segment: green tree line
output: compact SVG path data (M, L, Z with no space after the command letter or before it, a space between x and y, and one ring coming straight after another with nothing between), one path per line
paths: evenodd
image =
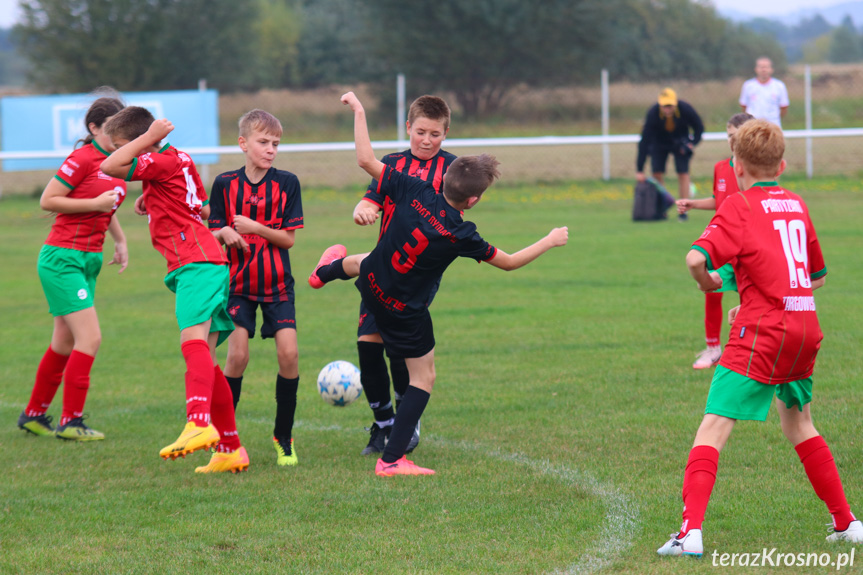
M595 83L602 68L608 69L614 80L720 79L750 73L755 56L769 55L780 73L785 66L785 51L776 39L722 19L709 2L702 0L499 0L438 0L434 3L387 0L20 0L22 19L12 30L11 41L26 60L27 81L37 89L56 92L86 91L106 83L124 91L193 88L201 78L222 92L363 82L390 87L397 72L407 75L412 91L449 91L468 117L493 113L514 86L540 87Z

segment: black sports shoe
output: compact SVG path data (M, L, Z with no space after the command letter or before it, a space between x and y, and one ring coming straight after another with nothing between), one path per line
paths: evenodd
M377 423L373 423L371 427L366 429L370 432L370 438L368 443L361 453L361 455L367 455L381 453L383 452L389 437L390 432L392 428L390 425L383 428L379 427Z
M66 424L58 426L55 431L55 435L58 439L74 441L90 441L103 440L105 437L104 433L95 430L86 425L83 421L86 416L70 419Z
M27 416L23 410L19 417L17 424L19 428L35 435L42 436L49 436L54 435L55 430L51 427L52 417L48 415L31 416Z
M416 427L407 447L406 453L411 453L417 447L420 440L420 421L418 420Z

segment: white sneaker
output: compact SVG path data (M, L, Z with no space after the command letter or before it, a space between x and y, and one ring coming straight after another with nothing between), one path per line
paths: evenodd
M695 369L706 369L715 366L720 360L722 351L720 346L709 347L697 354L697 358L692 367Z
M863 523L859 520L855 520L850 523L845 531L834 531L831 535L827 536L826 540L831 542L846 541L853 543L863 543Z
M690 529L684 537L679 538L677 533L671 535L671 539L658 549L657 554L665 556L679 556L683 555L698 558L702 557L703 553L702 529Z

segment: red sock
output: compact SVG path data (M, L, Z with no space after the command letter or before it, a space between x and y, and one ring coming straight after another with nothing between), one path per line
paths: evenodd
M845 496L843 488L833 456L825 440L819 435L798 444L795 448L811 483L818 497L824 501L833 517L834 530L844 531L850 522L855 520Z
M723 320L722 297L722 293L707 293L705 296L705 333L707 346L712 347L720 346L721 330Z
M29 402L25 410L27 416L32 417L44 415L49 407L59 387L69 356L58 354L49 345L39 364L37 371L34 385Z
M217 364L214 369L214 382L212 408L212 420L214 425L219 431L221 439L216 449L220 452L230 453L240 448L241 445L236 427L233 397L230 387L220 368Z
M60 424L64 425L70 420L82 416L90 384L90 373L95 357L78 351L74 349L69 357L65 370L63 396L63 405Z
M193 422L199 427L206 427L210 422L210 410L214 380L213 363L208 344L205 340L189 340L181 345L182 354L186 363L185 381L187 420Z
M701 445L693 448L690 452L684 476L682 495L684 503L683 522L680 532L682 536L691 529L701 529L712 490L715 483L718 464L719 453L715 448L710 446Z

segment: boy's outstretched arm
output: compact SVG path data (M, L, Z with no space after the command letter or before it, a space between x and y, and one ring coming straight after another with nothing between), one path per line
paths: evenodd
M548 235L531 245L513 254L509 254L498 249L495 255L488 263L498 268L506 271L510 271L524 266L533 261L550 249L566 245L568 238L568 227L554 228Z
M716 203L715 198L711 197L712 198L692 199L680 199L676 201L676 206L679 214L683 214L692 209L712 210L716 210Z
M698 250L693 249L686 255L686 263L691 275L695 279L698 286L703 292L709 292L714 291L722 287L722 280L717 272L708 272L707 267L707 259L705 255Z
M129 172L133 161L143 152L152 146L156 145L174 129L173 123L166 119L160 119L154 121L145 133L124 145L116 150L102 162L101 169L104 173L117 178L125 179Z
M341 97L341 102L350 107L354 114L354 129L355 145L358 165L362 168L373 178L378 178L381 176L384 166L375 156L370 140L364 108L359 100L353 92L348 92Z

